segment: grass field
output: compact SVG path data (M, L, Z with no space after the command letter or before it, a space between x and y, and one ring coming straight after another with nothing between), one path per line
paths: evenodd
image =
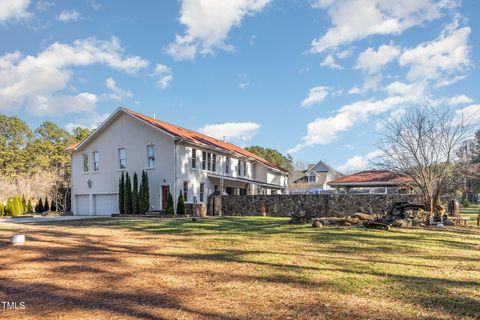
M390 319L478 319L480 315L480 231L475 228L458 230L395 229L391 231L380 231L357 228L312 228L287 224L287 219L264 217L226 218L199 221L117 220L112 219L25 225L0 225L0 297L2 301L25 302L26 310L0 310L0 318L11 319L163 319ZM13 232L24 232L29 239L24 246L10 246L5 242Z
M480 212L480 205L476 204L472 204L467 208L461 208L460 212L461 212L462 217L467 218L469 218L469 225L474 226L478 225L477 224L477 219L478 215Z

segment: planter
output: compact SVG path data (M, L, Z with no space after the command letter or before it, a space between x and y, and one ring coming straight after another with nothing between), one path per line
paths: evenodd
M10 240L11 240L11 244L16 245L24 244L25 242L25 235L13 235Z

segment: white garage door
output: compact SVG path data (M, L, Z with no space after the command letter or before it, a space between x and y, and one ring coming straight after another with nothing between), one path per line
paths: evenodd
M109 216L114 213L118 213L118 199L117 195L94 195L94 215L102 215Z
M76 215L89 215L89 196L87 195L76 195Z

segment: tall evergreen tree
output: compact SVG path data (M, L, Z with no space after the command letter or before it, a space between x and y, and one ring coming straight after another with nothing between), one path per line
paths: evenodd
M139 199L138 182L138 178L136 173L135 171L133 178L132 198L132 212L135 214L139 214Z
M13 206L13 200L11 197L9 200L8 198L5 208L5 215L7 215L12 216L13 214L14 209Z
M37 203L36 210L37 213L41 213L44 212L44 209L42 197L41 199L40 197Z
M17 195L13 195L15 196L12 199L12 211L11 215L13 216L17 216L23 214L23 209L22 202L21 198Z
M3 202L0 201L0 216L4 216L5 212L4 211L4 207Z
M139 208L139 212L140 214L144 214L145 212L145 193L144 189L145 185L145 174L143 170L142 173L139 189L138 196Z
M132 190L131 181L128 172L126 173L125 184L125 196L124 194L125 199L124 210L125 208L125 213L130 214L131 214L133 210L132 203Z
M27 203L25 197L25 195L23 195L22 198L22 213L25 213L23 214L27 213Z
M50 211L55 212L57 211L57 206L56 199L54 198L52 198L50 207Z
M169 191L168 195L167 200L166 214L170 215L174 215L174 206L173 197L171 193Z
M34 212L30 198L27 202L27 213L32 213Z
M120 214L124 214L125 212L125 179L123 171L120 179L119 182L119 204L118 202L119 212Z
M45 196L45 200L43 205L44 211L49 211L50 209L49 205L48 198L49 197Z
M144 185L143 189L144 199L144 206L143 210L144 212L148 212L150 209L150 201L149 184L148 175L146 171L144 174Z
M186 213L185 210L185 204L184 200L183 193L181 190L177 201L177 212L176 210L177 215L184 215Z

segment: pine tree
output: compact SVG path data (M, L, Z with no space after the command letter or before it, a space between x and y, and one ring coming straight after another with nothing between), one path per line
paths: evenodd
M174 210L174 206L172 194L169 192L167 199L167 201L166 214L171 215L173 215L175 213Z
M184 215L185 213L185 204L184 200L183 193L181 190L180 192L177 203L177 209L176 211L177 215Z
M149 186L148 175L145 171L144 176L144 188L143 186L144 205L143 212L148 212L150 209L150 199Z
M4 211L4 206L2 201L0 201L0 216L4 216L5 212Z
M43 201L42 198L39 198L38 202L37 203L36 212L41 213L45 212L44 211Z
M50 209L48 201L48 197L46 196L45 195L44 208L43 206L44 210L45 211L47 211L47 213Z
M123 171L120 179L119 182L119 203L118 205L120 214L124 214L125 212L125 179Z
M33 209L32 204L30 198L27 203L27 213L33 213L34 210Z
M132 192L131 181L128 172L126 173L125 184L125 201L124 203L125 213L130 214L131 214L133 210L132 205Z
M135 171L133 178L132 200L132 210L134 214L139 214L139 199L138 182L138 178L136 173Z
M22 212L23 214L27 213L27 203L25 197L25 195L23 195L22 198Z

